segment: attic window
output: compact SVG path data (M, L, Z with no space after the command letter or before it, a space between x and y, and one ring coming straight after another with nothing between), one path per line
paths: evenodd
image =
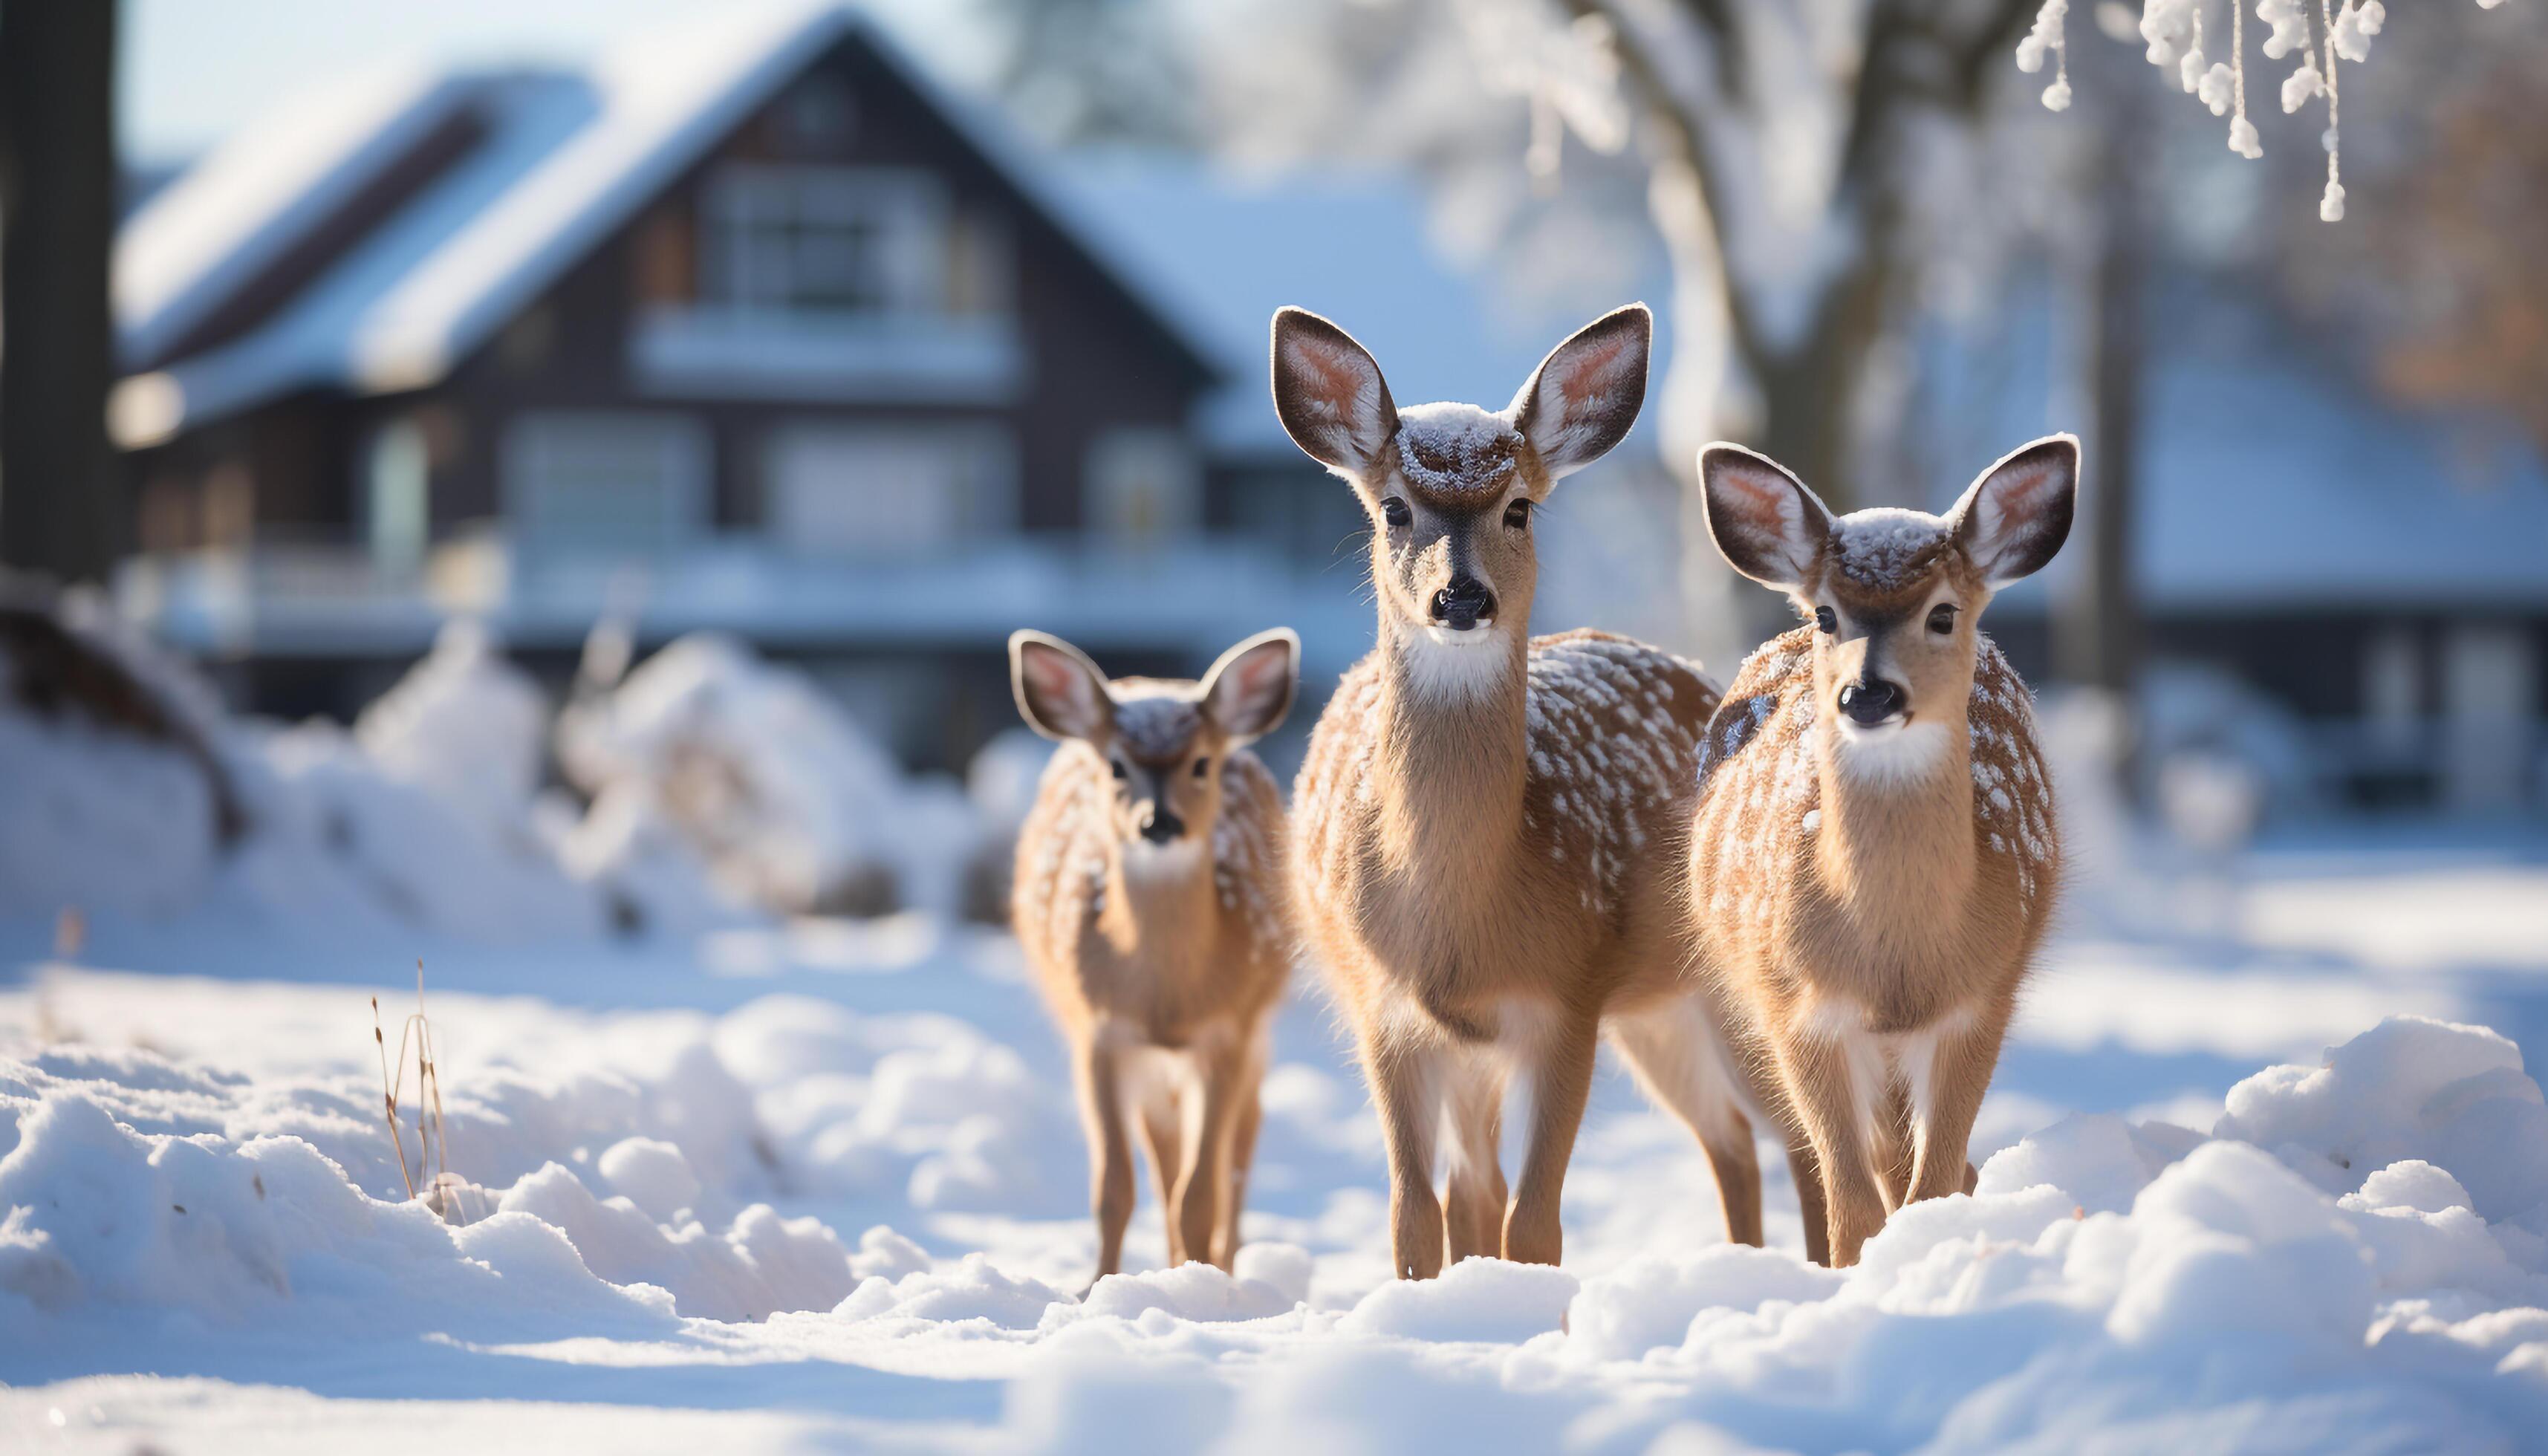
M706 194L700 280L702 298L746 311L839 316L944 313L946 305L947 207L943 192L928 174L898 169L767 165L730 166L714 178Z
M856 130L856 112L849 87L833 76L811 76L785 94L774 116L777 145L788 154L819 157L838 154L851 141Z

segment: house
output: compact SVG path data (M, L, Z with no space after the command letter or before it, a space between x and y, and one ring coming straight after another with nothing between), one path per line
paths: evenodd
M602 612L632 615L645 638L723 628L814 663L920 758L951 735L958 752L1007 719L1004 637L1024 622L1065 633L1130 665L1191 671L1228 641L1293 613L1302 565L1220 524L1193 420L1230 371L1051 185L1049 167L931 82L857 11L826 5L735 16L648 38L586 71L522 70L366 76L293 102L152 197L125 226L117 255L117 316L127 368L110 412L136 486L142 551L118 588L129 611L218 666L237 697L271 711L348 710L420 650L446 614L480 614L527 658L561 665ZM1337 620L1363 631L1363 609L1339 592Z
M1444 257L1411 178L1348 171L1250 179L1188 157L1056 157L1017 145L997 119L942 89L854 8L731 10L570 70L419 71L360 77L296 99L151 197L127 223L116 264L125 362L112 416L136 486L143 550L118 581L127 612L211 665L245 707L348 714L422 651L444 617L472 614L560 682L597 618L628 618L642 642L722 629L803 664L914 764L953 766L1011 723L1003 643L1020 624L1061 632L1123 671L1193 672L1243 634L1283 621L1304 634L1306 711L1370 641L1359 507L1283 437L1264 394L1265 320L1287 302L1328 312L1373 346L1404 398L1504 399L1568 327L1619 299L1529 300ZM2237 745L2320 803L2536 809L2548 796L2548 476L2535 451L2473 423L2410 415L2368 395L2231 280L2177 276L2148 359L2135 558L2153 668L2147 742L2161 750ZM1625 447L1567 486L1545 534L1537 626L1613 626L1686 649L1680 507L1646 420ZM2052 304L2010 307L1996 334L1920 352L1903 479L1869 492L1942 505L1999 449L2078 419ZM1994 609L1991 629L2039 682L2053 665L2051 611L2087 553L2073 550ZM1631 221L1613 230L1647 299L1667 287L1653 244Z
M2373 394L2309 327L2258 302L2247 280L2177 269L2153 279L2152 328L2143 361L2132 556L2148 668L2140 723L2145 750L2225 752L2251 760L2286 803L2493 816L2548 814L2548 460L2504 420L2406 410ZM2012 308L1989 337L1930 348L1922 356L1928 501L1941 509L1969 481L1975 462L2051 427L2062 426L2059 310L2039 298ZM2055 603L2075 589L2089 555L2077 533L2069 550L1992 608L1991 628L2025 672L2041 674L2053 657Z

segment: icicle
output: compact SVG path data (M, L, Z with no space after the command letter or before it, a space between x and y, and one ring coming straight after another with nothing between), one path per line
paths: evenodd
M2319 212L2323 223L2340 222L2344 215L2344 189L2340 180L2340 121L2337 64L2338 45L2331 0L2320 0L2320 12L2326 35L2325 92L2327 100L2328 124L2322 138L2327 155L2327 181Z
M2033 74L2041 71L2046 54L2049 52L2055 61L2055 79L2043 93L2043 103L2048 109L2057 112L2067 110L2071 97L2066 71L2066 40L2063 32L2068 0L2044 0L2028 35L2021 39L2016 49L2016 61L2021 72Z
M2310 34L2306 0L2260 0L2255 9L2259 19L2273 28L2261 48L2268 59L2279 59L2297 50L2308 53L2310 49Z
M2229 149L2247 159L2258 159L2262 153L2256 130L2247 118L2244 67L2243 21L2243 0L2231 0L2232 27L2230 72L2233 116L2228 141Z
M2196 0L2145 0L2138 27L2139 35L2147 44L2145 57L2153 65L2170 70L2179 66L2191 26Z
M2326 81L2318 69L2317 48L2311 42L2308 16L2305 8L2299 11L2301 65L2285 79L2280 94L2282 109L2287 115L2295 113L2311 99L2324 92ZM2266 50L2272 54L2270 40ZM2302 5L2306 0L2293 0ZM2326 0L2320 0L2322 10ZM2281 39L2279 29L2275 39Z
M2360 64L2368 58L2370 38L2379 34L2385 22L2385 9L2380 0L2345 0L2329 27L2334 54Z

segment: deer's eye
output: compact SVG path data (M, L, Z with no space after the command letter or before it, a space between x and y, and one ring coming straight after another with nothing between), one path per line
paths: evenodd
M1199 779L1206 777L1209 769L1210 761L1208 757L1198 757L1192 767L1192 776Z
M1927 619L1927 625L1930 632L1942 634L1952 633L1955 627L1956 615L1956 608L1953 604L1942 603L1932 608Z
M1508 504L1503 514L1503 522L1507 527L1515 529L1526 529L1531 511L1531 502L1525 499L1517 499Z
M1386 524L1392 528L1403 528L1411 524L1411 511L1404 500L1397 497L1388 497L1382 502L1382 513Z
M1126 766L1120 761L1110 761L1109 765L1113 777L1118 780L1126 780L1129 776Z
M1817 606L1815 610L1815 623L1818 630L1827 634L1837 634L1837 616L1830 606Z

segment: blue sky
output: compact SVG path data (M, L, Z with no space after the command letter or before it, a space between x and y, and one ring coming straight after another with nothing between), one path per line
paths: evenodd
M579 60L623 35L734 0L123 0L118 115L124 152L136 161L164 162L198 154L270 102L314 78L394 57L419 54L456 61ZM874 6L900 36L943 68L962 69L968 56L961 18L972 10L965 0L894 0Z

